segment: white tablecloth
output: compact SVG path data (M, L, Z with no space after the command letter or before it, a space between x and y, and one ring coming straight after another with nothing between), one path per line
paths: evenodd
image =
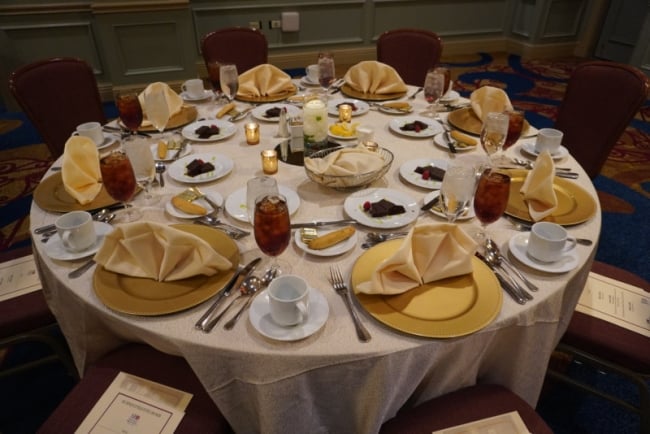
M80 373L103 354L127 341L144 341L160 350L185 357L237 433L334 432L373 433L402 406L414 404L479 381L504 385L535 406L550 354L565 329L587 277L596 247L578 247L579 265L565 274L549 274L520 266L541 289L525 307L517 304L504 294L502 311L490 325L468 336L450 339L426 339L390 330L359 309L363 322L373 337L369 343L359 343L345 305L326 280L330 264L338 264L347 280L357 257L362 254L361 241L368 228L359 226L359 244L348 253L327 259L305 254L292 243L281 256L293 265L293 273L301 275L328 300L330 315L322 330L298 342L277 342L261 336L244 316L231 332L218 326L208 335L193 328L209 302L175 314L150 317L133 316L110 310L99 301L92 288L92 271L72 281L66 275L84 260L65 262L48 258L41 242L35 239L35 253L46 297L69 343ZM207 192L218 191L224 198L243 186L251 176L261 175L260 151L277 145L277 124L261 122L261 144L254 146L246 145L241 120L233 137L222 142L193 144L194 152L218 152L228 155L236 162L231 175L200 187ZM391 187L421 201L428 191L401 181L398 170L404 162L417 158L448 158L447 152L433 144L431 139L411 139L391 132L387 126L391 117L373 110L353 120L373 126L377 143L393 151L396 157L390 172L373 187ZM303 167L280 164L277 181L296 190L302 201L293 222L344 218L345 193L323 188L307 179ZM186 187L168 177L163 200L156 206L144 209L146 219L170 222L182 222L166 214L163 207L169 195ZM601 222L599 203L596 215L587 222L569 228L571 235L598 240ZM489 227L492 236L503 248L516 232L504 218ZM581 173L577 182L597 199L591 180L570 156L557 163ZM31 228L55 221L56 214L43 211L34 203L31 213ZM242 254L257 249L253 236L237 241ZM201 116L214 116L217 109L211 102L198 105ZM431 214L420 217L419 222L442 221ZM413 102L418 112L426 106L421 96ZM229 223L251 227L226 216ZM507 153L520 153L516 146ZM477 225L475 220L460 224Z

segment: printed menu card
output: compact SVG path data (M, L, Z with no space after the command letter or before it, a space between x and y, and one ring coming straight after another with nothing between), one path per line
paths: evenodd
M441 430L435 431L431 434L530 434L526 426L520 416L518 412L514 411L496 416L487 418L448 428Z
M0 266L0 302L24 294L41 289L41 283L37 273L33 255L30 255L4 262Z

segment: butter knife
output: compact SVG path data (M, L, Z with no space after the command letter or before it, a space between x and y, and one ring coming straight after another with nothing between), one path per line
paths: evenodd
M172 161L176 161L182 155L186 148L189 141L189 140L186 139L182 141L178 151L176 153L172 159Z
M257 257L251 261L244 267L237 270L230 280L218 294L214 302L195 324L195 328L203 331L207 333L213 328L216 323L214 320L209 325L208 322L209 318L218 306L223 298L229 295L231 290L235 285L238 279L243 276L244 278L252 272L261 260L261 257ZM220 318L216 318L217 322Z
M230 117L229 120L231 122L237 121L243 119L254 107L255 106L251 106L245 109L241 112Z
M429 210L435 205L439 202L440 198L439 194L438 196L437 196L426 203L421 207L421 211L427 211Z
M313 227L330 226L342 225L355 224L357 221L350 219L343 219L345 220L327 221L318 221L303 223L295 223L290 226L292 229L305 228Z

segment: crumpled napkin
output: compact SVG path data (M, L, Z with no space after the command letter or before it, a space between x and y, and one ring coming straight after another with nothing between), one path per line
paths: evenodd
M477 243L457 225L445 223L438 223L417 226L411 229L398 250L390 257L381 262L372 275L371 281L362 282L357 287L358 293L390 295L399 294L418 287L423 284L455 276L467 274L473 271L472 259L477 247Z
M537 158L533 168L527 176L520 190L524 199L528 203L529 213L534 221L539 221L552 213L557 207L558 203L555 191L553 187L553 182L555 174L554 162L549 152L545 150Z
M273 65L267 64L262 64L243 72L239 77L239 84L238 95L246 97L262 97L286 94L294 91L295 87L291 81L291 77L287 74Z
M472 109L475 114L481 121L485 121L485 118L489 112L503 112L507 110L513 110L513 107L506 92L499 88L488 86L484 86L472 92L470 96L470 104Z
M407 88L402 79L394 68L386 64L375 61L363 61L349 68L344 77L345 82L354 89L360 92L372 94L389 94L393 93L406 92Z
M142 221L120 225L112 232L106 236L102 245L94 258L97 263L102 265L108 270L121 274L137 277L154 279L158 281L172 281L188 278L200 274L210 276L222 271L230 269L232 265L230 261L214 250L207 242L192 234L159 223Z
M170 118L181 111L183 104L182 97L175 92L169 85L163 82L155 82L148 85L138 96L145 118L143 119L142 126L150 126L151 122L146 117L146 112L145 95L156 92L160 92L164 94L169 110Z
M83 205L92 202L102 189L98 150L96 144L89 138L82 136L71 136L65 144L61 169L62 179L65 190L78 202Z
M351 175L356 175L366 173L380 169L384 164L384 160L378 153L371 151L364 147L346 148L332 152L322 158L306 158L304 163L306 167L314 173L320 174L340 176Z

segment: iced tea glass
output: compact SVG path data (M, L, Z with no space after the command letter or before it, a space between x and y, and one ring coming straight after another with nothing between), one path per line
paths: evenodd
M125 210L118 215L120 222L130 222L140 219L142 216L141 212L133 207L130 203L135 195L137 187L137 183L132 165L126 154L121 151L114 151L100 160L100 169L103 186L112 198L123 203Z
M477 188L474 197L474 209L476 217L481 223L481 229L476 237L478 242L482 244L487 240L487 226L500 218L505 211L509 200L510 184L510 178L507 174L491 169L486 169L479 179Z
M276 194L258 196L255 202L254 225L254 234L256 242L261 251L272 258L271 267L275 268L281 273L286 273L290 271L290 265L284 260L281 265L278 257L288 246L291 238L290 217L286 198L282 195Z
M115 102L119 112L119 116L122 123L131 133L132 135L136 134L143 121L143 111L137 93L131 92L119 93L116 95Z
M524 124L524 112L519 110L513 110L504 112L509 118L508 130L505 141L503 145L504 150L515 144L519 139L522 133Z

